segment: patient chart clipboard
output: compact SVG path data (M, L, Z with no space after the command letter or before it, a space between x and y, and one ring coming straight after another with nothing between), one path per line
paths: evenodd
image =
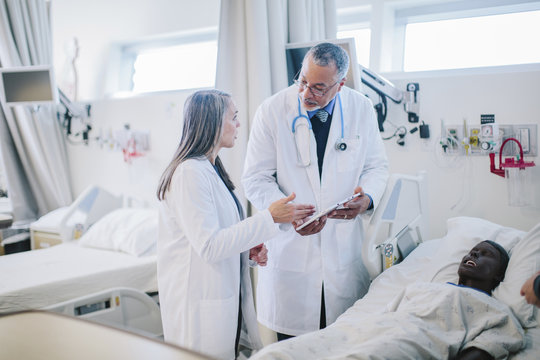
M362 196L362 193L357 193L329 207L323 211L320 212L315 215L307 221L298 227L297 226L296 230L300 230L317 220L333 211L337 209L343 208L343 205L348 202L358 197Z

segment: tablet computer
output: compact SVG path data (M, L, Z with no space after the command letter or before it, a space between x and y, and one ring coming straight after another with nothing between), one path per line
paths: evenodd
M323 211L320 212L315 215L307 221L298 227L297 226L296 230L300 230L317 220L333 211L337 209L343 208L343 205L348 202L358 197L362 196L362 193L357 193L329 207Z

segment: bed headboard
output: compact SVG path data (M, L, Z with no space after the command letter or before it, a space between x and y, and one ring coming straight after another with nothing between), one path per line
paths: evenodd
M34 239L36 232L43 232L49 234L53 234L54 244L61 242L65 242L77 238L93 224L102 217L113 210L122 207L124 197L115 195L98 186L89 186L77 197L71 205L57 209L43 216L35 222L30 225L33 248L37 248ZM83 227L77 230L78 225Z
M386 250L390 250L397 245L403 258L421 242L428 238L428 222L426 176L426 171L421 171L415 176L400 174L392 174L389 179L382 199L366 225L366 235L364 239L362 255L364 263L372 280L390 265L383 262L384 244L390 244Z

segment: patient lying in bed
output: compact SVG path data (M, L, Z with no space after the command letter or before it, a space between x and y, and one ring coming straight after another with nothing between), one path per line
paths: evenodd
M405 288L403 292L389 303L385 311L381 313L363 314L361 318L341 317L329 328L268 346L256 354L252 359L313 359L317 358L394 359L408 358L437 359L480 359L505 358L510 353L520 351L523 341L523 330L507 306L491 297L491 292L502 281L508 262L508 256L505 250L494 242L485 241L478 244L463 258L458 270L459 280L458 284L424 283L414 283Z

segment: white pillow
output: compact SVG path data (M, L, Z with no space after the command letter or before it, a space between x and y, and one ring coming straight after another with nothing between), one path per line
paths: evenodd
M437 282L458 282L457 270L462 259L475 245L484 240L491 240L500 244L511 256L511 250L526 234L526 232L512 228L503 226L483 219L470 217L456 217L447 220L447 233L443 241L434 256L435 261L432 264L431 272L433 276L432 281Z
M91 226L87 232L80 238L79 243L82 246L104 249L123 252L136 256L146 255L157 243L158 231L158 214L156 210L152 209L130 208L122 208L111 212Z
M540 270L540 222L512 249L508 268L506 272L504 281L494 291L493 296L510 306L524 328L528 328L538 326L538 310L535 306L527 304L524 297L520 296L520 290L524 282Z

